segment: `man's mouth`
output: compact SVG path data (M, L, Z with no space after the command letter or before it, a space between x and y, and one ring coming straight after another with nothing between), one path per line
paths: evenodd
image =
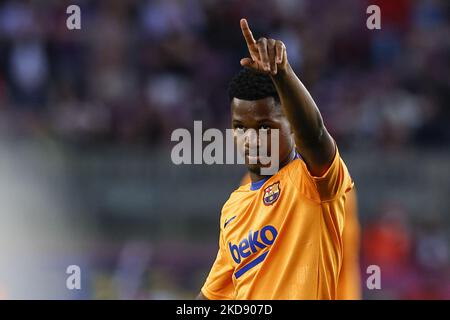
M262 159L258 153L258 150L252 149L245 149L245 153L244 153L247 165L248 164L261 164L260 160Z
M246 155L246 163L251 164L258 164L260 163L259 158L258 156L254 156Z

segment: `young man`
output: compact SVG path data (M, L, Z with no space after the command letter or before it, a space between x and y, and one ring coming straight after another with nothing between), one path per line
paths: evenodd
M243 186L233 192L223 207L220 222L219 252L198 298L217 299L336 299L339 274L342 263L344 217L347 192L354 186L332 138L327 131L315 102L289 65L285 46L282 42L267 38L254 39L246 20L241 19L241 28L251 56L240 61L244 68L232 81L229 90L231 100L232 126L238 136L249 136L244 139L237 139L238 147L245 150L245 158L252 185ZM252 164L252 154L249 149L256 144L259 149L260 138L253 133L264 129L268 134L276 128L279 133L279 149L280 170L272 176L261 175L262 164L258 156L256 164Z

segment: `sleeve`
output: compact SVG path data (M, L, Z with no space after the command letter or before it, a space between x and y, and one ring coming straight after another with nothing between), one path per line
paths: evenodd
M234 285L232 279L234 269L231 264L228 258L226 250L226 246L224 242L222 231L220 232L219 247L218 254L206 280L206 281L201 290L202 294L207 298L211 300L229 300L233 299L234 295Z
M335 154L331 164L327 170L322 176L318 177L311 175L304 161L301 161L301 169L299 168L306 177L307 183L305 184L311 184L312 187L317 190L321 202L330 201L336 198L352 188L353 183L346 166L339 153L337 145L335 149ZM293 174L296 175L301 175L300 171Z

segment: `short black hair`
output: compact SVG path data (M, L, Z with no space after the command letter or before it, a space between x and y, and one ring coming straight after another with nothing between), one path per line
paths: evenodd
M277 92L272 80L269 75L257 72L247 68L243 68L234 76L229 84L228 93L230 101L234 98L252 101L272 97L278 102L281 102Z

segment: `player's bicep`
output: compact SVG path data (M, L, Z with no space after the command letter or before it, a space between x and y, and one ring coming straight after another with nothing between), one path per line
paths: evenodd
M331 165L335 155L336 151L336 147L335 143L333 139L326 129L324 127L322 135L313 141L296 141L297 148L300 152L305 163L306 163L308 171L312 176L318 177L323 176L328 169Z
M352 184L351 179L346 166L341 157L336 146L332 162L324 173L320 176L310 176L315 186L320 197L321 201L327 201L331 200L347 190Z
M290 171L291 180L299 187L300 191L308 197L317 201L328 201L333 199L337 196L345 191L351 184L351 179L347 169L343 161L340 156L338 148L335 145L335 149L332 160L322 175L318 176L313 175L308 168L303 155L301 155L302 160L297 163Z

